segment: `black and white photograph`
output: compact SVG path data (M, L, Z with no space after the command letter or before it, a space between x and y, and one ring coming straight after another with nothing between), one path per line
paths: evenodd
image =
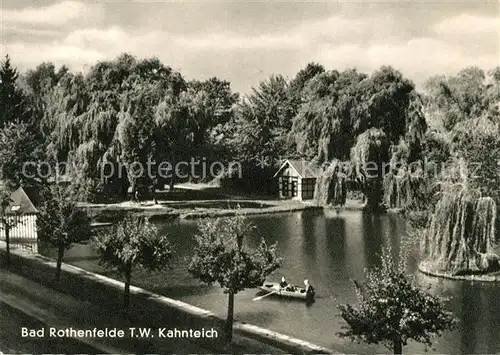
M0 354L500 354L500 0L401 0L285 1L261 0L0 0Z

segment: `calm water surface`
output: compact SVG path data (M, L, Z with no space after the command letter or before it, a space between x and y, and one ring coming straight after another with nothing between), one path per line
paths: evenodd
M316 302L309 306L299 301L289 301L270 296L258 301L252 301L258 290L246 290L236 296L236 319L261 326L313 342L341 352L354 353L384 353L386 348L352 343L337 336L343 324L336 307L337 299L341 302L356 302L351 279L362 280L365 269L377 265L379 253L384 245L389 245L397 252L405 232L405 225L399 217L391 214L377 217L355 212L342 212L304 211L294 213L249 217L257 227L248 243L255 247L263 236L270 242L278 242L280 254L285 258L283 267L268 279L277 281L284 275L290 283L301 284L306 277L314 285L317 293ZM463 282L433 278L417 274L423 283L432 285L433 290L452 297L447 306L462 320L458 329L445 334L434 343L435 350L430 349L429 353L500 353L500 284ZM185 270L188 258L193 249L193 237L197 229L195 221L182 221L160 225L161 230L169 234L176 248L178 256L173 269L158 275L135 273L132 283L213 311L225 317L228 299L217 286L207 287L192 279ZM104 272L96 264L94 255L89 246L79 245L68 251L66 261L93 271ZM406 349L406 353L421 353L425 351L424 346L411 342ZM410 263L410 272L416 273L417 256L416 250Z

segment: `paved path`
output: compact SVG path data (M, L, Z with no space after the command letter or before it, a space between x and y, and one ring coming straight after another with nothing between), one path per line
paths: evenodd
M101 351L73 339L54 339L24 338L19 335L21 327L28 327L34 329L39 329L44 327L43 323L4 303L0 302L0 354L24 354L47 353L52 353L63 354L72 353L91 354L100 353Z
M198 354L219 353L221 350L207 349L186 339L132 338L128 337L128 327L136 326L120 313L116 311L116 316L110 317L110 312L97 305L88 303L50 289L16 274L0 268L0 307L2 306L2 302L45 324L46 327L88 329L109 327L127 330L127 338L79 338L89 349L94 348L107 353L127 353L180 354L194 353ZM253 340L237 336L231 345L222 350L227 353L234 354L252 353L283 354L284 351ZM22 343L21 329L18 329L19 343ZM39 342L41 348L47 343L46 339ZM15 321L12 327L21 327ZM9 349L0 349L0 351L9 352ZM58 352L55 347L49 352Z

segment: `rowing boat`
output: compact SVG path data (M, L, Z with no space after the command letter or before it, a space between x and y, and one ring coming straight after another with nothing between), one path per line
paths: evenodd
M265 282L260 288L261 290L272 293L279 296L307 300L311 300L314 298L315 292L306 293L306 289L301 287L290 285L284 288L280 287L279 283L271 282Z

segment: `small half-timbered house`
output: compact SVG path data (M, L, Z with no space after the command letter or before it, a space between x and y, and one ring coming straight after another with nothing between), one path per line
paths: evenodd
M310 162L305 160L286 160L274 175L278 180L279 197L282 199L290 199L302 201L314 199L314 194L316 181L319 168Z

